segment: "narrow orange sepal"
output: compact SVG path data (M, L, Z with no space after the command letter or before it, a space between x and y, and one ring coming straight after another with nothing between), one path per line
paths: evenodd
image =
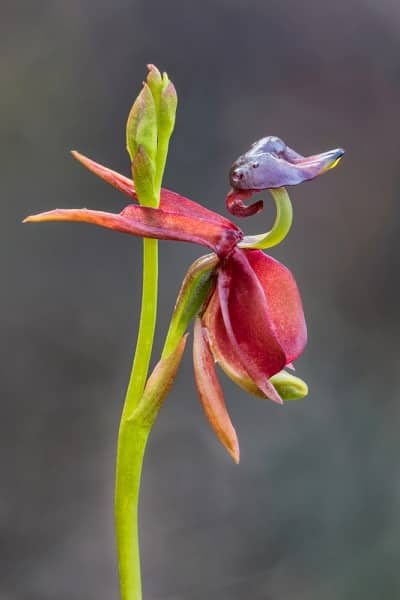
M193 358L196 384L201 402L207 418L211 426L219 439L231 455L234 461L238 464L240 459L240 453L237 435L230 418L225 404L222 389L218 380L215 369L214 360L210 350L207 338L207 331L203 326L199 317L195 320L194 333Z

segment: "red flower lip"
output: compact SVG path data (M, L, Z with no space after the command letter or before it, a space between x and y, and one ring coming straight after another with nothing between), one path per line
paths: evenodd
M281 399L268 380L299 357L306 345L307 333L300 295L295 282L289 270L277 261L258 250L245 250L235 249L233 253L221 263L218 269L217 285L201 319L209 332L211 346L216 358L232 378L252 380L265 396L280 403Z

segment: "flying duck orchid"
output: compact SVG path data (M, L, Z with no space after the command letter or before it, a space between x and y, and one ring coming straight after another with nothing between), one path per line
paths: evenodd
M189 270L188 281L196 271L203 275L202 303L191 316L197 318L194 333L194 363L196 384L206 415L219 438L238 462L239 458L238 442L225 407L221 387L215 375L214 361L218 362L227 375L249 392L282 403L282 399L290 399L304 396L308 389L301 379L281 370L293 364L304 349L307 337L306 326L299 291L292 275L286 267L260 250L259 236L245 237L240 228L231 221L191 200L166 189L161 189L159 208L130 204L118 214L86 209L56 209L26 218L25 222L62 221L77 221L91 223L140 237L191 242L208 247L213 253L196 262ZM231 185L236 187L228 195L228 208L235 214L245 191L247 199L256 190L271 188L278 198L289 199L282 187L313 178L333 167L344 153L339 149L304 158L285 146L283 141L275 137L267 137L252 145L251 150L235 161L230 172ZM97 163L77 152L72 153L83 165L132 199L137 201L137 194L133 180ZM198 285L182 296L175 310L180 311L180 304L190 302L189 294L199 295ZM258 168L263 171L256 178L250 176ZM269 247L267 234L261 246ZM231 202L235 194L240 195L240 201ZM186 333L180 326L180 336Z
M338 163L344 152L341 148L305 157L287 146L281 139L271 136L262 138L232 164L229 175L231 188L226 199L226 207L235 216L242 217L257 213L263 208L263 200L247 203L255 192L269 190L276 205L276 219L269 232L248 236L232 221L175 192L161 188L169 142L174 126L177 101L175 89L165 73L161 76L157 68L150 64L147 79L130 112L127 123L127 148L131 161L132 179L120 174L74 151L73 155L82 165L126 195L131 201L119 214L83 208L51 210L27 217L24 222L67 221L86 222L143 238L144 260L142 307L136 351L119 430L116 481L115 513L121 600L140 600L141 584L137 526L137 510L143 454L152 425L176 375L186 343L188 325L194 320L193 353L196 386L206 415L216 434L235 461L239 463L239 446L236 433L227 411L215 367L217 362L230 378L247 391L280 404L285 400L304 397L308 391L306 383L287 371L304 350L307 334L301 299L295 280L288 269L262 251L280 243L286 236L292 224L292 208L286 187L312 179L332 168ZM148 378L148 373L156 322L158 257L157 239L196 243L212 252L197 259L187 272L175 305L161 358Z

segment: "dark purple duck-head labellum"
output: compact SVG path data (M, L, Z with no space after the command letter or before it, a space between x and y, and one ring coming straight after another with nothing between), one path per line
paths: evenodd
M249 150L234 162L229 173L230 184L234 190L261 190L294 185L314 178L332 168L336 165L344 153L343 149L339 148L323 153L305 157L288 147L284 141L275 136L268 136L254 143Z

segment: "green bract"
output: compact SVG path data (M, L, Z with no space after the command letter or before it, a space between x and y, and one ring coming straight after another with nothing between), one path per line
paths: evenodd
M131 159L132 176L135 183L139 201L144 206L158 208L161 183L167 156L169 141L174 127L177 102L176 90L165 72L162 77L155 65L148 65L149 73L141 91L133 105L128 117L126 128L126 139L127 149Z
M133 105L128 117L126 129L127 147L132 162L134 159L139 145L143 147L151 160L155 162L157 150L157 116L156 105L150 87L145 83L139 95Z

